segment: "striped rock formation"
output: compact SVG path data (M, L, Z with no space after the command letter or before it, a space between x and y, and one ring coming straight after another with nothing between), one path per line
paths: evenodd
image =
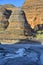
M0 7L0 32L5 30L7 27L9 23L8 22L8 18L6 18L10 15L7 14L9 14L6 10L5 8Z
M9 21L8 20L10 16L12 11L7 9L7 8L11 9L9 8L14 8L14 6L10 4L6 4L4 5L0 5L0 33L1 31L5 31L5 30L8 26L9 25Z
M33 30L37 25L42 24L43 24L43 0L25 0L23 7L23 9L26 15L27 20Z
M11 14L10 18L9 19L9 25L7 29L8 32L12 32L16 34L20 34L23 33L24 29L23 31L24 27L25 20L22 15L23 13L23 11L19 8L14 8L12 13ZM20 32L21 30L21 33Z
M9 25L6 31L11 32L12 32L17 35L17 34L21 34L22 35L23 33L23 36L25 32L25 28L29 27L29 26L26 19L24 11L20 8L14 8L8 21L9 21Z
M12 42L12 40L14 40L14 39L25 39L26 37L24 35L26 33L27 36L28 30L27 29L28 29L28 27L31 27L28 25L25 15L24 11L21 8L17 8L17 7L4 7L4 6L2 6L2 10L4 8L4 11L3 11L4 13L2 13L2 11L0 13L2 13L2 16L0 15L1 18L0 18L0 21L2 24L3 25L3 28L6 28L6 29L3 29L4 31L2 31L0 32L0 41L3 41L4 42L6 41L6 42L10 42L11 41ZM7 21L5 21L6 19ZM2 20L2 22L1 21ZM27 30L27 32L26 31ZM4 22L3 22L4 21ZM5 23L4 23L5 22ZM6 26L6 27L5 26ZM29 32L30 32L30 31Z

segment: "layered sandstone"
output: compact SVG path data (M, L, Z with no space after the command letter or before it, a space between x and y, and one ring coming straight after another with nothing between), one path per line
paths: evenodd
M8 18L6 18L10 16L7 14L9 14L6 10L5 8L0 7L0 32L6 29L9 23L8 22Z
M23 6L23 10L25 11L26 17L28 22L31 26L33 29L36 25L41 24L43 24L43 0L25 0L25 2Z
M8 42L13 40L16 39L24 39L25 38L24 34L24 30L26 25L24 24L27 24L26 21L27 23L24 12L21 8L13 7L9 6L11 7L4 6L6 7L3 6L5 5L1 6L0 13L0 21L1 25L0 23L0 28L4 28L2 29L0 29L0 41L4 41L2 42L7 41ZM5 28L6 28L6 29L5 30ZM2 31L1 32L1 30L2 30Z
M11 32L13 32L15 34L24 34L25 21L25 18L23 17L24 15L22 10L20 9L22 8L14 8L12 13L11 14L11 15L8 21L9 21L9 25L6 31ZM23 14L23 15L22 16L22 14Z
M21 10L21 8L18 8L12 5L0 5L0 42L12 42L12 39L14 43L14 39L26 39L27 37L25 35L25 31L27 35L27 33L30 34L31 32L31 28L33 28L38 24L43 24L43 1L41 0L26 0ZM30 28L30 26L31 26L31 27Z

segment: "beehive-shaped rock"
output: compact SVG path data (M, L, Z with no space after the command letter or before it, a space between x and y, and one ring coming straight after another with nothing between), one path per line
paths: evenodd
M10 23L7 29L7 31L12 32L15 34L24 34L25 22L26 22L25 17L23 10L20 9L22 8L14 8L12 13L9 19L9 23Z
M31 27L34 29L35 26L38 25L43 24L43 0L25 0L25 2L23 6L23 9L26 15L27 20Z

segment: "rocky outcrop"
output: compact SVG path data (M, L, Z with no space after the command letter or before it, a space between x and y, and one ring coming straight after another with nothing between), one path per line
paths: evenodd
M2 9L0 10L1 15L0 15L0 22L1 24L0 25L1 28L0 30L2 30L0 33L0 39L6 39L7 40L8 39L9 40L10 39L11 40L11 39L21 39L21 38L24 38L23 34L24 35L25 32L25 27L26 29L29 28L27 26L30 26L26 24L29 24L27 22L24 11L21 8L17 7L15 8L15 7L11 7L11 6L10 7L7 7L6 6L4 7L4 5L3 6L1 6ZM4 31L3 33L2 31ZM2 32L2 34L1 33ZM9 6L9 5L8 5ZM1 10L2 10L2 11ZM27 28L26 27L27 27ZM3 28L3 29L2 29ZM27 34L27 33L26 34ZM4 40L3 41L4 41Z
M8 21L6 13L7 14L8 14L5 8L0 7L0 31L6 29L8 25Z
M0 5L0 31L4 31L8 26L9 25L9 21L8 21L10 17L12 10L6 9L9 8L14 8L14 6L9 4L4 4L6 5Z
M13 9L13 11L9 19L9 23L10 23L7 29L7 31L11 31L11 29L13 33L14 32L16 34L24 34L24 29L27 23L24 12L21 8L17 8Z
M3 29L7 28L8 29L6 31L10 31L11 33L11 29L13 31L17 31L14 33L18 34L17 33L19 34L20 33L22 34L23 33L24 34L25 23L27 22L26 19L24 11L20 8L17 8L16 6L16 8L12 5L9 4L8 6L7 4L5 5L0 6L0 28L4 28ZM7 27L8 25L8 28ZM22 32L20 32L20 31L21 31ZM18 32L19 32L19 33L18 33Z
M6 8L15 8L15 6L11 4L3 4L5 5L0 5L0 7L8 9Z
M31 30L31 27L34 28L36 24L37 25L37 24L42 24L43 23L43 15L42 14L43 14L43 1L42 0L39 0L37 1L37 0L34 1L34 0L26 0L26 2L24 4L22 8L16 7L10 4L0 5L0 39L10 40L9 39L12 40L12 39L14 40L14 39L26 39L26 37L27 35L33 35L33 34L31 34L31 31L33 31L33 30ZM30 26L32 26L30 27ZM40 14L41 13L41 14ZM2 31L3 31L3 32ZM2 32L2 33L1 32ZM25 36L26 35L26 36Z
M31 26L33 29L36 25L41 24L43 24L43 0L25 0L25 2L23 6L23 9L26 15L27 20L28 22Z

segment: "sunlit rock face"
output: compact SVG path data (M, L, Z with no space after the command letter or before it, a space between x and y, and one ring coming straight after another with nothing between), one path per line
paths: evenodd
M10 4L4 4L6 5L1 5L0 8L0 29L2 26L3 29L7 28L7 31L14 32L14 33L19 34L24 34L24 29L27 24L28 24L26 19L24 11L20 8L18 7L16 7ZM7 27L8 25L8 29ZM11 31L11 30L12 30L13 31Z
M25 0L25 2L23 6L24 7L34 6L38 7L37 6L41 5L42 7L43 3L43 0Z
M2 6L2 7L7 8L14 8L15 6L11 4L5 4L3 5Z
M4 34L0 34L0 38L7 39L16 39L14 38L19 39L17 38L21 39L21 35L22 37L23 35L22 39L23 38L25 37L23 36L24 34L25 30L24 30L26 27L27 26L31 27L28 25L26 24L28 24L26 19L24 11L21 9L23 8L15 7L14 6L9 4L10 5L5 4L7 5L1 5L0 8L1 6L0 11L0 29L1 27L0 32L2 30L3 31L4 29L4 33L2 32Z
M18 7L14 8L13 9L13 10L9 19L9 25L7 29L7 31L14 32L14 34L19 35L17 34L22 35L23 34L24 36L24 28L25 30L26 26L29 26L26 19L24 11L20 8Z
M24 11L25 11L26 17L28 22L31 26L33 29L36 25L41 24L43 24L43 0L25 0L23 7Z
M20 9L22 8L14 8L9 19L9 25L7 30L12 32L14 31L15 34L20 34L20 31L22 33L24 29L25 20L24 16L24 12ZM12 30L13 31L11 31L11 30Z

